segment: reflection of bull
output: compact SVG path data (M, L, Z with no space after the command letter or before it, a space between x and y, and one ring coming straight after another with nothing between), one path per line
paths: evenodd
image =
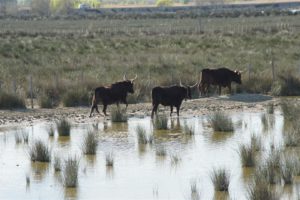
M134 93L133 85L134 81L137 77L137 76L133 79L127 80L125 74L123 79L123 81L118 82L114 83L109 86L104 86L96 88L94 91L91 110L90 112L90 116L91 116L95 108L98 113L100 113L97 104L101 101L103 104L103 112L106 116L106 110L108 105L116 103L118 106L120 102L126 104L126 109L128 105L126 98L128 93Z
M151 118L153 118L155 112L157 115L157 110L160 103L164 106L170 106L171 110L170 115L171 117L173 110L173 106L175 106L177 110L177 116L179 116L179 112L183 99L191 99L191 88L197 86L197 82L194 86L183 86L180 81L180 86L160 87L160 86L152 88L152 103L153 107L151 115Z
M228 87L229 89L230 94L231 92L231 82L235 82L239 84L241 84L241 72L235 70L235 71L225 68L220 68L216 69L203 69L202 72L201 81L199 85L199 90L202 96L203 95L208 95L208 90L210 85L218 85L219 87L219 96L221 93L221 87Z

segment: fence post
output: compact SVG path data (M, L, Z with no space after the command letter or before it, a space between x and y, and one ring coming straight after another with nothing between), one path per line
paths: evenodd
M31 105L32 110L34 108L33 101L33 88L32 79L32 75L30 75L30 91Z

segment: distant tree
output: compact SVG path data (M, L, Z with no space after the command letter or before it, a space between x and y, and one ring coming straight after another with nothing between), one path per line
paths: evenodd
M74 1L72 0L50 0L50 8L53 14L54 13L66 13L73 8L74 8Z
M173 2L172 0L157 0L156 3L156 5L160 7L165 6L170 6L174 3Z
M17 4L17 0L0 0L0 14L4 14L4 15L8 13L6 12L10 11L8 10L14 8L16 9Z

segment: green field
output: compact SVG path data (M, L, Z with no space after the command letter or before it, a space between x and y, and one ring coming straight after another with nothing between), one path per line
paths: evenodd
M270 93L277 79L288 72L297 76L299 72L300 50L300 16L288 16L243 17L233 18L191 18L123 19L95 19L61 20L40 19L34 20L4 19L0 20L0 79L2 83L1 89L8 92L12 91L27 97L29 92L29 76L33 77L34 96L38 98L43 94L55 96L59 100L67 90L79 88L89 93L96 86L121 80L125 72L129 78L138 73L137 91L132 101L148 101L152 86L176 84L181 79L183 83L192 84L198 80L200 71L204 68L225 66L229 68L243 70L243 87L238 87L237 91ZM275 70L273 80L272 65Z

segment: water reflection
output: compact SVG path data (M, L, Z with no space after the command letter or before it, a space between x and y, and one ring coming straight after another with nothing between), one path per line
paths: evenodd
M65 188L64 193L64 199L67 200L76 200L78 197L78 192L77 188Z
M34 180L38 182L42 182L43 180L46 176L49 171L49 163L37 162L32 162L30 163L31 169L31 173Z

